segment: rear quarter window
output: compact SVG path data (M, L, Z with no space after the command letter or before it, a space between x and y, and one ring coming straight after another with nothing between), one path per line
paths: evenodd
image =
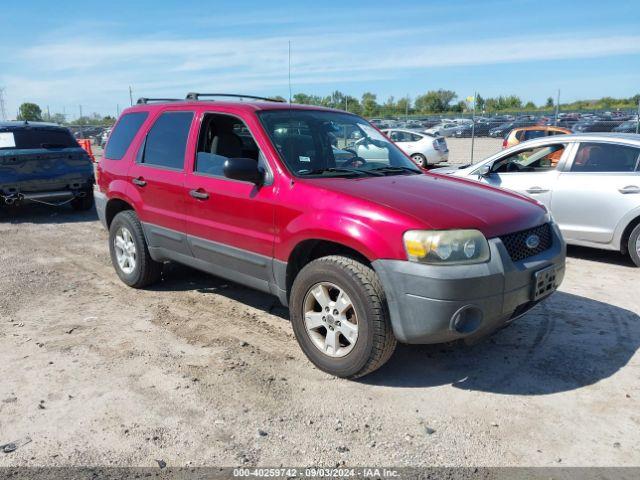
M148 116L148 112L131 112L123 115L116 125L109 138L105 152L105 158L113 160L120 160L124 155L128 149L133 139Z

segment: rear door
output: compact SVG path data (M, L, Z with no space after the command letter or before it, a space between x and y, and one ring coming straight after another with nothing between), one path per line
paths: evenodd
M621 219L634 208L640 207L640 173L637 168L640 157L640 148L615 143L595 142L581 142L571 163L560 173L554 189L551 208L553 214L567 240L576 242L609 243L614 237L614 233Z
M188 149L190 131L194 116L194 111L178 110L162 111L154 120L137 152L136 159L129 169L128 177L135 192L131 197L135 199L135 207L144 228L150 247L165 249L185 255L192 256L186 241L185 202L185 160Z

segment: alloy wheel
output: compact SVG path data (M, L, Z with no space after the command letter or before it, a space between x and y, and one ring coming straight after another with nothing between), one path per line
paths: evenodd
M137 253L135 244L131 232L125 227L120 227L117 231L114 237L114 246L116 257L119 267L125 275L129 275L135 270L137 259Z
M337 358L346 356L354 349L358 336L358 320L354 305L344 289L330 282L322 282L311 287L306 293L303 304L304 312L304 319L306 331L315 347L328 356Z

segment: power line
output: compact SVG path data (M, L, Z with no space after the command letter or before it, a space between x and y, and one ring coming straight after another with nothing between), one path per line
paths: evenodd
M7 118L5 106L5 98L4 96L5 90L4 88L0 88L0 120L5 121L7 120Z

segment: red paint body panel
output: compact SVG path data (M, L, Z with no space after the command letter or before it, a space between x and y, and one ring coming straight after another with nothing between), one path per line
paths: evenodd
M146 110L151 112L122 161L103 160L99 167L99 187L109 197L129 201L143 221L270 257L286 261L297 244L308 239L324 239L351 247L370 259L406 259L402 238L405 231L412 229L478 229L489 238L529 228L545 221L546 210L535 201L488 186L457 178L432 174L382 177L301 179L292 176L285 167L254 112L263 109L304 108L318 110L323 108L273 103L247 102L186 102L137 106L123 112ZM273 174L273 184L260 187L247 183L192 173L200 124L206 112L231 114L242 119L251 131ZM159 114L169 110L195 112L185 156L185 172L165 170L136 164L135 156L147 132ZM206 191L211 197L207 200L196 200L188 192L196 189ZM141 176L147 183L146 188L135 187L130 181Z

